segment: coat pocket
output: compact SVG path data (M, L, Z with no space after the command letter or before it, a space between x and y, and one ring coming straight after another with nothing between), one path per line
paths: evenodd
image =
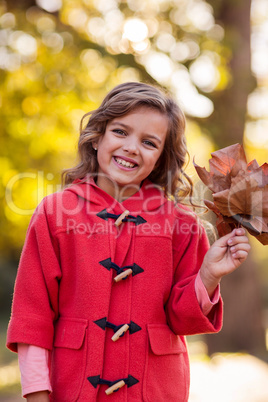
M148 334L147 353L144 378L144 384L143 388L144 400L148 402L174 401L186 402L188 398L189 386L189 364L187 350L183 339L172 332L168 325L162 324L148 324L147 327Z
M66 318L60 317L55 325L54 344L52 356L52 365L51 376L52 388L51 401L64 401L73 402L78 400L82 385L85 380L85 375L87 348L87 341L86 343L87 334L88 320L75 318Z

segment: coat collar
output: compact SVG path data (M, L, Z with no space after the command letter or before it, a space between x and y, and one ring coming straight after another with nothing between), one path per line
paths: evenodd
M99 205L101 209L106 208L114 210L122 210L127 209L134 213L139 213L153 211L157 209L167 202L167 199L162 189L147 179L143 182L139 190L132 196L120 203L95 184L93 177L82 180L76 179L69 188L68 186L64 191L70 191L76 194L77 196L85 199L91 203Z

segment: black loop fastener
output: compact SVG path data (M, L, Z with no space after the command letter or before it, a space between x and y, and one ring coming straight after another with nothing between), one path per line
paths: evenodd
M129 265L121 267L120 267L116 264L113 262L112 261L110 267L114 269L117 273L118 275L124 271L126 269L131 269L133 272L133 265ZM127 278L122 278L125 279Z
M134 276L144 271L140 266L135 263L134 263L131 265L120 267L118 265L111 261L111 258L107 258L107 259L100 261L99 260L99 264L103 266L110 271L111 268L115 270L117 272L117 276L118 275L127 269L131 269L132 271L132 276ZM122 278L125 279L127 278Z
M111 328L114 332L115 333L125 324L117 325L113 324L108 321L106 321L106 326L107 328ZM125 334L123 333L120 337L121 337Z
M101 328L101 329L105 330L105 328L111 328L114 332L115 333L125 324L117 325L114 324L109 322L106 317L105 317L95 321L93 322ZM128 324L129 328L129 333L132 334L141 330L142 329L139 325L132 321ZM123 333L120 337L121 337L125 334Z
M136 217L132 215L128 215L121 221L124 222L134 222L136 226L148 222L138 214ZM117 214L108 213L106 209L105 209L96 214L98 215L97 216L101 218L101 219L108 220L108 218L110 218L116 220L121 216L121 214L117 215Z
M93 376L87 377L88 381L92 384L94 388L97 388L98 385L107 385L110 387L120 382L120 381L124 381L128 388L138 383L140 381L130 375L129 374L127 378L116 379L118 380L112 381L111 381L100 378L100 375L96 375L98 376ZM114 392L118 391L118 389L117 389L112 392Z

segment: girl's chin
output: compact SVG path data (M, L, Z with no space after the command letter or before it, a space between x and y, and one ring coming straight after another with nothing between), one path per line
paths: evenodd
M139 188L140 187L140 183L135 182L123 181L114 181L116 187L123 189L126 188L126 189L131 187L131 188L135 187Z
M117 185L121 187L122 186L133 185L137 184L137 179L133 177L134 176L130 174L132 173L131 171L129 175L129 172L124 171L121 171L117 172L111 172L111 174L109 177L109 179Z
M117 177L113 175L110 176L106 175L105 177L100 175L97 181L97 185L113 197L117 199L122 201L122 200L130 197L134 194L139 191L141 183L140 181L130 181L129 178L125 180L122 180L122 178Z
M111 178L112 183L114 183L114 187L116 187L120 189L120 191L124 190L126 191L131 188L132 189L134 188L139 189L140 187L141 182L139 181L124 180L117 178Z

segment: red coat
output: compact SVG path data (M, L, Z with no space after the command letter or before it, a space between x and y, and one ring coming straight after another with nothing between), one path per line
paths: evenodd
M183 207L177 207L146 179L140 191L120 204L92 182L74 184L63 191L46 197L37 209L31 220L22 254L16 282L11 321L9 325L7 341L9 349L16 351L16 342L32 344L52 350L52 371L51 376L53 391L50 399L58 402L89 401L187 401L189 389L189 364L184 335L220 331L222 316L222 301L216 305L207 317L203 315L197 300L194 287L195 278L208 246L206 235L192 214ZM125 385L116 392L107 396L104 391L115 382L123 379ZM128 324L129 328L116 342L110 339L122 324ZM115 220L126 208L130 214L119 227L115 227ZM116 282L112 279L119 274L122 267L132 273L124 280Z

